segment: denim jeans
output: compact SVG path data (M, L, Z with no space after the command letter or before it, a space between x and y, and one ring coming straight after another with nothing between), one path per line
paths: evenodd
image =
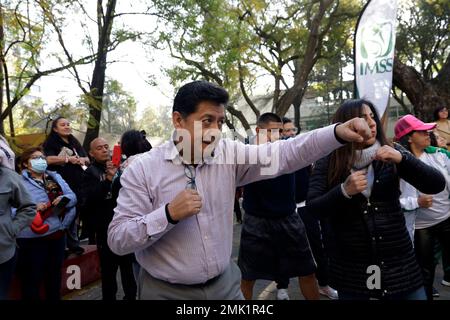
M382 300L426 300L427 298L424 287L420 287L420 288L408 293L395 294L381 299ZM340 290L339 293L339 300L368 300L371 298L370 296L351 293Z

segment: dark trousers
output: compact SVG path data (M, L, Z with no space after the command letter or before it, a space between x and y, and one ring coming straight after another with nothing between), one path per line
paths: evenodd
M102 281L102 294L103 300L116 300L117 288L117 272L120 267L121 278L124 294L124 300L136 300L137 287L133 271L133 262L135 261L134 254L129 254L124 256L120 256L113 253L104 240L97 244L100 261Z
M289 284L289 278L285 278L283 279L279 279L276 281L276 285L277 289L287 289Z
M332 242L330 237L331 233L331 229L327 221L318 219L309 213L306 206L298 208L298 212L305 226L307 235L313 256L317 264L316 277L318 280L319 286L327 286L329 279L329 251L332 250Z
M234 211L236 215L236 219L238 223L242 223L242 213L240 207L239 201L236 197L234 203Z
M379 299L381 300L426 300L426 296L425 291L423 287L419 287L421 288L415 290L411 292L397 294L384 298ZM343 291L339 291L339 300L370 300L371 297L369 296L359 294L351 293Z
M8 298L8 294L13 276L15 269L17 258L17 250L13 257L8 260L5 262L0 264L0 300L7 300Z
M440 243L443 255L449 256L450 252L450 217L438 224L428 228L415 230L415 252L424 277L424 283L428 301L429 300L433 300L432 291L435 273L434 252L434 247L436 239Z
M450 282L450 252L444 251L442 251L442 248L439 242L440 241L435 241L434 252L434 256L435 260L434 264L437 266L438 265L440 260L442 259L442 267L444 272L444 276L443 279L448 282Z
M80 242L78 234L78 219L80 211L79 207L77 205L76 214L76 215L66 232L66 239L67 247L69 250L74 249L80 246Z
M60 292L61 288L61 271L64 259L65 241L64 236L57 239L40 238L18 239L17 242L19 247L18 252L18 273L21 284L21 289L22 299L27 300L40 300L40 289L42 284L44 284L45 294L45 300L60 300L61 296Z

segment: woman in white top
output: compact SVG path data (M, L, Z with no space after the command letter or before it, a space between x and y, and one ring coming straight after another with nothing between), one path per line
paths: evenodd
M435 268L433 247L436 240L440 241L443 251L450 252L450 162L446 155L440 152L432 153L426 153L424 149L431 145L429 131L433 129L436 125L424 123L410 114L400 119L396 124L395 129L396 139L419 159L428 165L440 171L447 181L447 187L441 192L432 196L423 194L405 181L400 182L402 194L400 201L402 206L406 210L405 218L409 224L408 229L410 229L415 215L415 225L414 242L416 254L424 276L425 287L428 298L431 299Z

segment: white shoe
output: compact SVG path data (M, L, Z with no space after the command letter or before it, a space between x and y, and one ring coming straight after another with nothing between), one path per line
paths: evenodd
M450 287L450 282L443 280L441 282L442 285Z
M336 300L338 299L338 292L334 289L329 286L320 286L319 289L319 293L324 296L328 297L329 299Z
M278 289L277 294L277 300L290 300L287 289Z

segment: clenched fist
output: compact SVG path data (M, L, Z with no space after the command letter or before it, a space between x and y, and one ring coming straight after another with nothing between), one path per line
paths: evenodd
M360 143L371 138L372 136L371 131L367 123L364 119L360 118L354 118L350 120L336 126L336 135L340 138L348 142L356 142Z
M430 195L420 195L418 199L418 203L419 207L424 208L428 208L432 206L432 201L433 197Z
M361 192L365 190L367 186L368 181L367 183L366 171L362 170L361 171L357 171L353 172L350 176L348 176L344 183L344 188L346 192L349 196L352 196Z
M402 154L398 151L393 148L393 147L386 145L384 145L378 149L375 155L374 159L377 160L385 162L389 162L400 163L402 159Z
M196 190L190 189L186 189L179 193L168 205L168 209L170 216L173 220L178 221L182 219L199 213L202 206L202 200L200 196Z

